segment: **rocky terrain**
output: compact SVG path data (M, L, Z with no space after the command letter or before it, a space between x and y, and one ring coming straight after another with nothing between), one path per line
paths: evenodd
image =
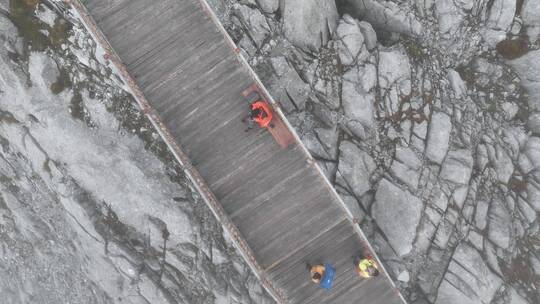
M164 144L140 111L93 40L70 12L58 3L35 0L0 0L0 304L63 303L273 303L227 238L209 210L172 159Z
M540 304L540 71L540 0L209 0L233 39L268 88L356 217L409 303L464 304ZM182 173L149 123L145 120L102 53L68 8L58 1L22 0L0 0L0 272L0 293L5 303L271 303Z
M356 216L406 298L412 303L465 304L540 303L540 235L538 219L540 206L540 0L417 0L413 1L389 0L215 0L210 1L230 34L288 116L305 143Z

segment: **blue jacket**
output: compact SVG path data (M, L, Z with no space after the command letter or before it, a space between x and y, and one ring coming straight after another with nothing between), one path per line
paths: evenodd
M326 263L324 264L325 268L325 269L323 277L322 277L319 285L324 289L329 290L332 288L333 283L335 276L335 270L330 264Z

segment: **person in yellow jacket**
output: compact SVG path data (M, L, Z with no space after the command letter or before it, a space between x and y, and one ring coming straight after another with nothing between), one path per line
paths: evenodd
M359 276L363 278L369 278L374 277L379 275L379 273L378 266L376 262L371 256L366 256L368 257L362 257L358 258L355 262L355 268Z

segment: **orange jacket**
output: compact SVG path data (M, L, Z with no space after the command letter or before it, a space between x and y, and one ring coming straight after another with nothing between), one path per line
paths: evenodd
M261 127L265 127L265 128L269 126L271 121L272 121L273 115L270 107L269 104L263 101L257 101L251 105L251 109L252 111L258 109L260 110L260 114L255 117L253 117L253 120L258 123Z

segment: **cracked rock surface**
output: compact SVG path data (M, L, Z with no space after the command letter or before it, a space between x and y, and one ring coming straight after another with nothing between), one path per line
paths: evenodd
M387 0L336 0L321 5L316 1L295 1L300 8L291 9L290 1L249 1L217 0L213 3L222 22L247 59L285 111L286 115L362 227L402 292L410 303L452 304L457 303L485 304L540 303L540 235L538 219L540 203L540 2L536 0L515 1L511 0L425 0L409 1ZM269 26L263 30L252 18L261 15ZM322 19L328 23L327 32L320 27ZM253 37L265 36L261 45ZM305 28L313 28L313 33L304 33Z

